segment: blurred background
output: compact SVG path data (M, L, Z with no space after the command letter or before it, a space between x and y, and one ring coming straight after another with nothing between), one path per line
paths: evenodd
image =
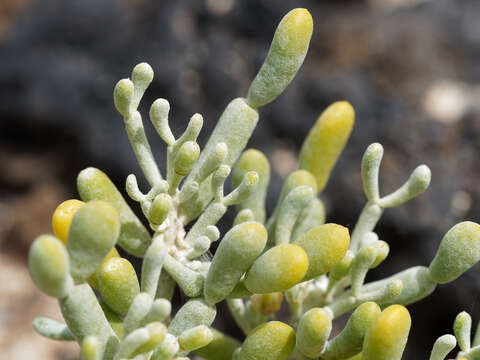
M261 119L249 145L263 150L271 161L273 171L268 206L272 210L284 179L296 166L296 156L306 134L322 110L333 101L345 99L351 102L358 113L352 136L323 196L328 208L328 220L353 228L365 200L361 186L360 162L363 151L371 142L381 142L386 149L379 179L383 195L399 187L418 164L425 163L433 170L431 188L418 198L396 209L387 209L376 230L391 246L389 259L369 275L369 280L385 277L410 266L429 264L445 231L461 220L479 221L480 213L480 4L478 0L347 0L287 1L263 0L192 0L170 1L124 0L0 0L0 349L0 359L76 359L77 345L53 342L34 334L30 323L35 316L44 315L60 318L55 301L38 292L30 280L26 264L28 247L37 235L51 231L50 216L59 202L76 197L75 174L89 165L105 170L121 189L128 173L140 173L120 119L113 106L112 93L116 80L128 76L134 65L144 60L152 65L156 76L140 107L145 115L152 100L161 96L171 101L171 126L178 135L194 112L203 114L205 123L200 142L202 146L225 106L232 98L245 95L249 85L264 58L277 23L290 8L305 7L312 11L315 27L310 49L300 73L281 97L260 111ZM427 358L435 338L450 331L455 315L462 310L470 311L476 323L480 318L480 267L476 267L453 283L440 286L433 295L410 307L414 324L404 359ZM145 122L157 160L163 165L165 148L150 125ZM219 310L219 326L235 336L241 336L224 309ZM224 230L232 222L232 213L222 221Z

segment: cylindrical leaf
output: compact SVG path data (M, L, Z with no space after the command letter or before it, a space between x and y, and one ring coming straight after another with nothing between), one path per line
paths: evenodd
M267 238L267 232L264 226L256 222L245 222L234 227L227 233L221 242L216 252L209 269L205 284L204 291L206 301L210 303L216 303L224 299L234 288L242 276L250 267L255 260L262 252L266 244Z
M291 238L294 240L308 231L312 229L325 223L326 212L325 207L322 201L318 198L314 198L307 207L304 208L300 214L297 222L295 225Z
M389 245L385 241L379 240L380 241L376 241L369 246L373 247L376 253L376 257L374 262L371 267L371 268L375 268L376 267L382 262L383 262L388 255L390 250Z
M466 351L470 350L471 346L471 334L472 318L467 312L463 311L457 315L455 319L453 328L455 336L458 342L458 345L462 351L466 352Z
M174 161L174 165L175 173L181 176L187 175L190 171L193 165L198 158L200 151L199 145L193 141L187 141L179 149Z
M333 103L322 113L308 135L303 144L299 157L299 168L310 171L316 177L319 193L323 190L327 183L331 172L349 137L354 123L354 110L350 104L345 101Z
M471 221L466 221L455 225L445 234L435 257L429 267L431 278L436 282L442 284L450 282L457 278L474 265L480 260L480 225Z
M167 333L166 326L159 322L153 322L145 326L148 331L150 335L149 340L135 350L131 357L133 357L139 354L148 352L152 350L157 346L163 342Z
M150 222L155 225L161 225L166 218L173 205L171 197L168 194L162 193L157 195L154 200L149 210L148 217Z
M379 186L378 182L379 178L379 171L380 165L383 155L383 148L381 144L377 143L372 143L374 144L369 145L363 156L362 161L362 165L361 170L363 186L365 194L369 202L376 203L379 199Z
M259 72L253 81L248 92L247 102L255 109L272 101L281 94L291 81L302 64L306 55L313 29L313 20L308 10L299 8L291 11L284 16L277 28L271 44L269 52Z
M427 165L420 165L413 171L406 183L401 186L401 187L391 194L386 196L382 198L378 201L378 205L384 208L393 207L397 206L419 195L427 189L430 183L431 177L431 172Z
M165 99L160 98L155 100L152 104L150 108L149 115L152 122L157 132L160 136L167 144L167 145L171 146L175 143L175 139L168 124L168 116L170 108L169 102Z
M67 243L69 230L73 217L78 209L86 203L80 200L72 199L63 202L56 208L52 217L52 227L56 237L62 241L65 245Z
M155 321L161 321L161 322L165 321L170 314L171 312L171 302L166 299L156 299L153 303L147 315L147 320L148 322Z
M237 211L240 211L244 209L249 209L253 212L255 220L263 223L265 220L265 202L270 176L270 166L268 160L263 153L255 149L249 149L242 154L233 171L232 178L232 184L234 188L239 186L245 174L251 171L255 171L259 177L259 182L254 193L244 201L237 205Z
M429 360L444 360L450 351L454 349L457 343L455 336L448 334L440 337L436 340L431 353Z
M317 185L316 180L312 173L308 171L299 169L293 172L286 179L281 191L278 202L277 206L279 206L290 192L297 187L305 185L311 187L313 190L314 194L317 194L318 188L317 190Z
M232 166L240 155L248 141L258 121L258 112L246 104L245 100L241 98L237 98L230 102L222 114L209 140L201 154L199 159L195 165L191 175L193 177L207 161L208 157L216 152L216 147L218 143L224 143L228 148L228 153L226 158L224 164Z
M314 198L314 191L311 187L303 185L295 188L289 192L280 206L276 217L275 236L275 240L276 244L289 243L291 239L292 232L295 224L299 219L300 214Z
M242 345L239 355L239 360L286 360L293 350L295 346L295 331L288 325L278 321L272 321L256 327L247 337Z
M178 339L181 349L185 351L192 351L198 349L207 345L213 340L213 336L212 332L209 327L204 325L200 325L185 331L180 335Z
M294 189L301 186L308 186L313 190L313 194L316 195L317 193L317 186L315 177L309 172L304 170L296 170L288 176L284 183L274 211L272 215L269 219L267 223L267 228L269 235L268 244L275 244L275 233L278 213L279 213L283 203L288 194Z
M146 253L142 264L141 281L141 286L142 292L146 292L150 294L153 299L156 293L161 272L164 260L168 250L168 246L164 242L161 236L156 238L149 248Z
M306 233L295 240L293 243L303 248L308 255L309 261L309 267L305 279L306 280L325 274L335 266L345 255L348 249L350 240L349 232L347 228L336 224L331 223L318 226L310 230Z
M130 112L130 107L133 95L134 89L133 82L129 79L121 79L116 85L114 89L114 103L116 108L118 112L124 116L128 116Z
M309 262L308 257L304 250L299 246L292 244L283 244L271 248L256 260L248 272L245 278L245 286L250 292L260 294L287 290L302 280L307 272Z
M151 360L168 360L172 359L179 350L179 345L177 339L177 337L167 333L165 339L154 351L152 355Z
M134 91L131 103L131 108L136 110L143 95L145 91L153 80L154 74L153 70L148 63L143 62L136 65L133 70L131 76L132 81L134 85Z
M203 325L210 326L215 318L216 314L216 310L215 306L211 306L209 305L201 299L191 299L180 308L169 325L168 332L178 337L183 332L199 325Z
M331 319L327 311L321 308L313 308L305 313L301 318L297 330L297 337L296 339L297 347L302 354L310 358L318 358L322 353L326 342L331 332L332 324Z
M71 274L76 281L81 282L88 278L102 262L115 245L119 235L120 225L118 216L114 207L106 202L102 201L91 201L80 208L76 213L71 223L67 245L67 249L71 260Z
M73 199L62 202L56 209L52 217L52 227L57 237L66 245L68 240L68 235L73 218L77 211L85 204L83 201ZM98 288L97 280L98 274L97 275L98 267L93 274L88 278L88 282L94 289ZM115 247L110 250L110 251L102 261L106 261L112 257L120 257Z
M124 319L123 324L125 336L132 332L146 322L148 314L151 309L153 301L153 297L147 293L139 293L133 300Z
M33 327L36 332L41 335L53 340L70 341L75 340L74 336L65 324L57 321L53 319L46 317L38 317L33 320Z
M369 327L376 318L380 315L381 311L378 305L373 302L365 302L354 311L350 317L344 329L334 338L330 341L324 353L322 354L322 358L329 360L338 360L350 358L361 351L365 335Z
M29 267L31 276L38 288L48 295L57 298L62 298L66 296L73 285L69 272L70 267L68 254L62 242L54 237L49 235L42 235L35 240L32 245L29 252Z
M400 305L393 305L386 308L376 319L367 330L362 351L362 360L400 360L402 356L409 334L411 323L411 319L408 310L404 307Z
M77 178L77 189L83 201L100 200L108 202L115 208L118 214L121 226L118 240L118 244L125 250L132 255L142 257L147 249L151 241L150 234L133 212L125 201L121 194L105 173L95 168L87 168L80 172Z
M134 298L140 291L138 280L134 269L130 262L126 259L118 257L110 259L102 264L98 273L98 286L104 300L108 305L111 308L119 314L124 315L126 314Z
M394 281L399 280L403 283L403 288L400 294L387 302L377 302L381 305L389 305L393 303L400 304L405 306L418 301L424 298L433 292L437 284L431 280L428 268L420 266L410 268L384 279L372 282L367 284L362 287L362 293L369 293L374 292L380 289L384 289L387 285L392 283Z
M82 343L87 336L96 336L99 340L100 344L104 347L103 359L107 360L111 360L118 349L119 341L116 335L109 324L99 304L95 295L90 286L86 284L82 284L72 288L67 297L60 300L60 307L64 318L69 328L72 332L79 343Z
M254 171L250 171L245 174L243 179L239 186L236 188L229 194L223 198L223 203L228 206L237 204L242 202L250 197L255 196L253 195L256 191L256 189L259 182L259 178L258 174Z
M238 158L245 147L255 128L258 121L258 112L252 108L241 98L237 98L230 102L222 114L213 132L189 175L186 180L187 184L191 179L195 179L200 173L204 173L203 168L210 167L209 157L215 156L217 149L217 144L224 143L228 149L228 153L224 161L225 165L232 166ZM198 200L199 205L190 207L187 211L189 220L195 218L198 214L210 200L212 196L210 185L211 176L201 183L199 198Z
M193 270L185 265L181 262L177 260L167 253L164 259L163 269L165 269L168 273L176 282L185 294L190 297L197 297L202 293L204 284L204 276L197 271Z

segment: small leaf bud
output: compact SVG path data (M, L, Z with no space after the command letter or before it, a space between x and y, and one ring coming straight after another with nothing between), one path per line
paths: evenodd
M134 87L133 82L129 79L123 79L116 83L114 90L114 103L116 108L119 113L125 117L128 117L130 113L130 108L134 91Z
M195 142L191 141L186 141L180 148L175 158L174 163L175 173L181 176L184 176L188 174L192 168L194 163L198 158L200 153L200 149L199 145Z
M167 216L169 212L172 208L173 204L171 197L168 194L162 193L157 195L154 200L149 210L149 219L151 223L155 225L159 225L163 223Z
M255 294L251 296L251 300L252 306L256 311L264 316L268 316L275 313L280 310L283 300L283 296L282 292L276 292L272 293L260 294Z

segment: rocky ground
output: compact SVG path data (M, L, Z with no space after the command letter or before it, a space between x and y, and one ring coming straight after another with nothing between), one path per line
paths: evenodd
M426 163L432 168L432 186L423 196L400 208L387 210L377 229L381 237L390 243L392 256L370 278L382 277L412 265L429 263L444 232L463 219L478 221L480 216L480 141L480 2L473 0L452 0L260 1L208 0L196 1L44 0L6 0L0 7L0 278L4 284L0 291L0 359L74 359L75 347L54 343L34 335L30 323L35 314L58 316L55 302L38 293L29 280L26 265L27 248L36 235L50 231L49 217L58 202L75 196L75 173L90 164L106 170L120 187L129 172L139 172L121 122L112 105L111 95L115 81L128 75L134 64L147 60L157 73L142 109L145 113L154 97L170 99L174 131L178 134L195 111L205 115L202 144L231 97L243 96L262 61L277 22L291 7L309 7L316 25L308 57L298 77L281 98L261 110L261 120L250 145L266 151L274 169L269 200L270 210L281 186L281 179L296 166L295 157L306 134L322 109L334 100L347 99L356 107L357 120L350 142L332 177L324 195L329 211L328 219L352 228L365 200L361 188L359 164L363 150L374 140L384 144L385 154L381 172L381 186L384 193L399 187L417 164ZM405 359L426 358L436 336L450 331L455 314L465 309L480 321L478 267L450 285L442 286L433 295L411 308L414 326ZM164 161L162 144L149 126L148 131L160 164ZM234 332L227 319L223 326Z

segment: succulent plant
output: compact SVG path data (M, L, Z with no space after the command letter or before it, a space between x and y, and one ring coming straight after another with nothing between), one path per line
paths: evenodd
M33 325L37 332L51 339L79 342L82 360L116 359L159 360L184 359L191 353L210 360L236 359L240 360L325 359L400 360L412 325L406 306L429 295L437 286L454 280L480 260L480 225L466 221L453 226L443 238L437 254L429 266L413 267L382 280L364 283L368 271L380 265L389 254L389 246L374 231L384 209L397 206L421 194L430 184L430 169L420 164L399 189L386 196L380 196L378 177L384 147L375 142L366 149L360 168L367 202L351 234L345 226L325 222L325 209L320 198L332 170L350 135L355 117L353 107L346 101L335 102L322 112L303 144L299 157L299 167L286 178L273 213L266 218L265 203L270 174L270 163L260 150L244 149L259 119L258 109L277 98L293 78L305 58L313 28L312 16L306 9L293 9L281 20L264 63L251 85L246 98L236 98L227 105L206 145L201 149L197 139L203 123L202 115L193 115L184 133L177 138L168 125L169 103L164 99L154 100L149 115L154 127L167 146L167 161L165 178L156 163L144 130L138 106L153 77L153 70L146 62L135 66L130 79L121 79L114 88L114 103L124 122L130 142L150 189L142 192L133 173L126 178L126 194L137 203L149 226L145 227L106 174L95 168L84 169L78 174L77 185L81 200L68 200L58 206L53 215L53 235L42 235L33 242L29 256L30 273L34 282L45 294L58 299L65 323L43 317L35 318ZM434 345L430 360L443 360L458 342L461 351L457 358L480 359L480 332L470 341L471 317L463 312L455 319L454 334L440 337ZM224 300L246 337L243 343L212 327L217 304ZM216 225L230 206L235 206L238 212L231 229L222 235ZM173 315L171 301L176 285L189 299ZM143 259L140 281L132 264L116 250L116 245L132 256ZM332 324L339 316L350 312L350 318L341 332L332 336ZM225 193L224 183L232 171L232 191ZM207 255L212 243L218 241L219 245L213 258ZM284 302L289 311L280 311Z

